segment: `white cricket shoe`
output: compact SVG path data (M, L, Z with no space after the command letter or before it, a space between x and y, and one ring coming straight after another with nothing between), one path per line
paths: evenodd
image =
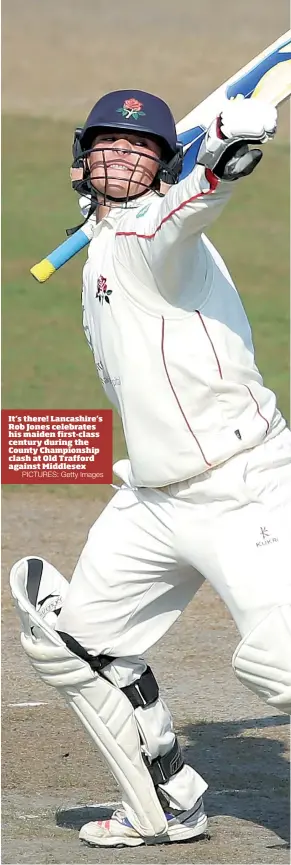
M113 813L111 818L87 823L81 829L79 835L80 840L85 842L90 846L114 847L123 846L135 847L145 844L149 845L190 840L198 837L204 834L207 828L207 817L204 811L203 801L201 797L188 812L181 812L181 817L165 812L168 823L168 835L162 835L151 838L145 838L139 835L127 818L124 809L118 809Z

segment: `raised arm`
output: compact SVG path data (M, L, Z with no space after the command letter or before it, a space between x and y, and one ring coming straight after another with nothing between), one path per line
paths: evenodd
M274 107L258 100L251 100L238 97L234 100L228 102L219 117L214 120L207 133L199 151L195 168L188 177L169 189L159 204L149 208L142 219L136 220L136 230L119 232L124 235L135 235L142 248L143 254L149 265L153 267L167 252L167 248L191 235L198 235L219 216L231 194L232 182L251 173L262 157L262 151L257 148L249 149L249 144L264 143L273 137L276 131L277 113Z

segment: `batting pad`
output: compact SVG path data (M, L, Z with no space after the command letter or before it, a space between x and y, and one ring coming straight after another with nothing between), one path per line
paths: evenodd
M35 557L26 557L15 563L10 574L11 589L21 621L21 644L34 669L45 683L56 688L75 712L106 760L122 792L122 799L132 825L145 838L167 833L167 821L156 794L154 784L142 758L139 734L132 705L123 692L93 671L89 665L71 652L54 629L51 618L53 603L60 605L68 588L68 583L56 569L43 559ZM48 619L42 617L45 604L49 604Z
M240 682L249 688L268 704L287 714L291 715L291 606L286 604L274 608L269 613L240 643L234 653L232 660L232 666L235 673Z

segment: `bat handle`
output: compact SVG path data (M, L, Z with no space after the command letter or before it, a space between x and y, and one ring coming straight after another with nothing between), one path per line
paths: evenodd
M57 269L58 269L83 248L88 245L92 235L92 229L90 226L88 233L87 233L81 228L61 244L49 255L31 268L30 272L35 279L41 283L47 281Z

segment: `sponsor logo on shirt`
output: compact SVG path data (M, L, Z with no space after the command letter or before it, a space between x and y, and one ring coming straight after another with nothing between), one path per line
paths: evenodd
M152 204L148 204L139 210L140 211L136 214L136 218L139 218L143 216L149 209L151 205Z

